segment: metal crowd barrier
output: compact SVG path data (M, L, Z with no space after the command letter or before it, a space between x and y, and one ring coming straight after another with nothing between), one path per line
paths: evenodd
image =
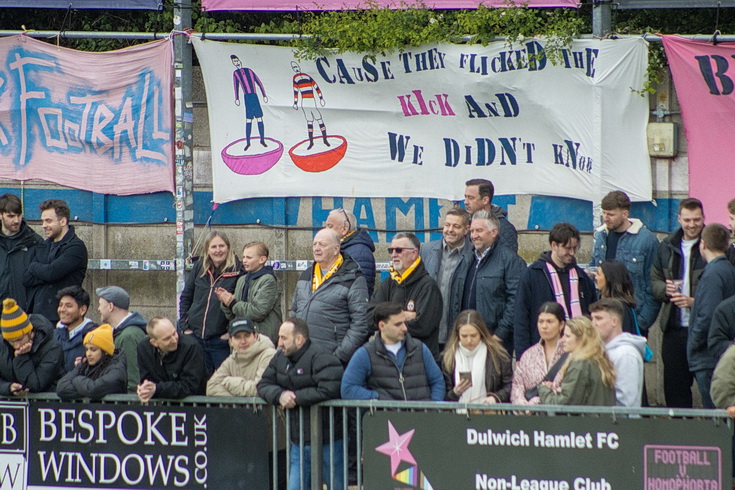
M310 488L322 489L323 481L330 488L336 488L330 484L340 473L347 489L348 475L349 435L353 423L356 441L362 441L364 433L363 415L384 412L433 413L453 413L467 417L491 417L497 414L539 417L589 417L617 419L704 419L727 425L732 433L733 423L725 410L650 408L633 409L618 407L597 407L540 405L536 406L503 404L492 405L445 402L419 402L334 400L309 407L283 411L275 406L269 406L261 398L195 396L179 400L152 400L147 406L172 407L207 407L245 409L255 412L265 411L269 424L269 443L271 463L270 486L276 490L285 475L287 488L291 478L299 478L301 488L308 488L303 470L298 476L287 475L292 451L299 450L302 468L306 450L304 427L307 417L310 423L311 469ZM119 405L141 405L136 395L111 395L96 403ZM21 401L62 402L54 393L27 394L24 398L6 398L5 401ZM361 489L365 480L362 463L364 452L361 443L356 443L356 487ZM326 475L322 475L322 435L328 430L330 463ZM298 417L298 445L291 447L291 417ZM342 442L342 463L337 468L334 463L335 443ZM322 426L323 410L327 410L328 428ZM86 404L89 400L77 400L73 404ZM232 465L237 465L237 455L233 455ZM336 435L340 427L342 434L341 440ZM279 459L279 452L282 456L285 450L285 461Z

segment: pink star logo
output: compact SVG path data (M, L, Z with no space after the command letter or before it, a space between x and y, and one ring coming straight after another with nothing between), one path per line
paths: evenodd
M390 421L388 422L389 434L389 441L377 447L376 451L390 456L391 460L391 475L395 474L400 462L403 461L416 465L416 462L408 449L408 446L413 435L414 436L415 428L401 435L399 435Z

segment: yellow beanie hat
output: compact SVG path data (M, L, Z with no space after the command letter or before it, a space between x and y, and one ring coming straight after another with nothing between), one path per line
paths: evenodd
M104 324L89 332L85 335L83 343L86 345L90 343L98 347L110 355L114 354L115 347L113 339L113 328L108 324Z
M0 318L0 329L4 338L8 340L17 339L30 332L33 328L28 316L17 304L13 298L8 298L3 301L3 309Z

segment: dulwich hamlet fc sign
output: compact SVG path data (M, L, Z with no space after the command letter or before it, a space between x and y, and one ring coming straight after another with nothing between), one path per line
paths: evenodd
M731 434L723 421L671 419L637 419L575 416L571 417L472 415L449 413L379 413L364 416L365 488L371 490L428 489L586 490L722 489L729 486L731 471Z

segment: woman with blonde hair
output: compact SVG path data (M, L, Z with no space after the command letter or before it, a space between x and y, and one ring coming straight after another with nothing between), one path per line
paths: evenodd
M491 404L509 401L512 378L512 370L510 357L498 341L492 337L481 315L476 310L466 310L459 313L444 351L442 364L447 388L446 400L470 403L484 403Z
M561 369L562 383L560 389L554 389L550 381L544 381L539 386L540 403L547 404L568 405L611 406L615 405L615 372L614 367L607 355L602 341L598 332L594 327L589 319L585 317L576 317L566 323L564 334L564 350L570 354L565 364Z
M566 361L568 354L564 352L563 347L562 335L566 322L566 315L563 307L555 301L550 301L542 304L539 310L537 325L540 341L526 350L516 364L513 379L511 394L511 404L528 404L535 405L540 403L538 385L543 381L552 381L555 388L561 385L561 375L560 370Z
M204 256L195 262L192 269L187 277L185 287L180 298L180 317L178 327L181 332L193 335L200 343L204 352L205 363L209 376L230 355L227 328L229 322L221 308L221 304L215 291L219 288L234 292L237 281L242 274L241 268L230 244L229 238L223 232L213 231L208 235L204 245Z

